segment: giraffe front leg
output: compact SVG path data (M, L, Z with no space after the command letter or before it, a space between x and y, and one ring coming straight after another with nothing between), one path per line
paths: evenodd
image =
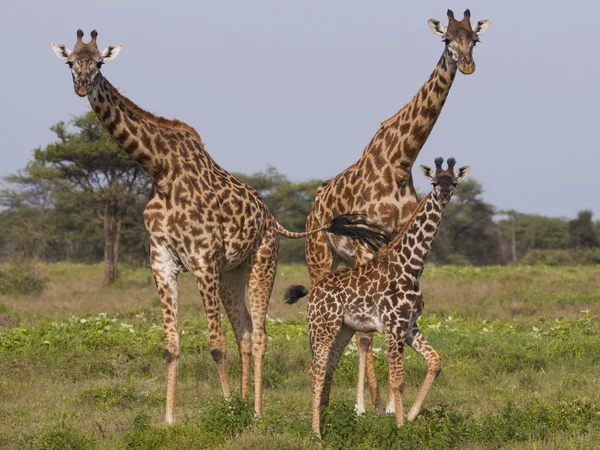
M208 325L208 338L211 355L217 365L219 377L221 383L223 394L226 399L230 399L230 389L226 366L226 343L224 334L222 328L220 312L220 300L219 296L220 292L219 274L215 262L200 268L194 268L193 272L202 297Z
M441 371L442 367L441 359L439 355L429 344L424 337L417 324L415 324L411 332L411 336L407 336L407 343L426 360L428 368L426 377L415 401L409 411L407 417L408 421L414 421L421 409L424 401L434 381Z
M402 426L404 421L403 414L403 407L402 403L405 379L403 360L404 339L405 331L400 327L396 327L386 331L386 346L388 358L388 369L389 391L394 401L394 406L396 418L396 422L398 427Z
M165 346L165 355L167 370L167 383L165 423L170 424L175 423L176 387L177 383L178 361L180 354L180 347L178 331L178 319L177 278L179 267L165 249L153 245L151 249L151 266L160 299L163 318Z

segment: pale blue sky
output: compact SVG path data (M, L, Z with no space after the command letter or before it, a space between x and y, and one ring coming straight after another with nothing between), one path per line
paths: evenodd
M198 129L213 157L227 170L251 173L272 165L292 179L331 178L357 160L382 121L406 104L430 75L443 49L442 41L430 32L425 21L431 16L446 22L446 9L451 7L459 18L468 6L473 20L488 18L492 25L475 50L476 72L470 76L458 74L443 112L416 163L431 165L436 156L455 156L459 165L470 164L472 176L483 182L486 200L500 208L547 215L573 217L579 209L590 208L599 214L597 195L600 183L592 168L600 166L596 129L600 116L598 80L600 73L595 22L600 14L600 3L582 0L533 2L510 0L491 2L436 1L418 2L341 0L187 2L146 0L142 2L107 0L100 2L73 1L35 2L20 0L3 5L0 37L4 45L0 91L0 176L23 168L35 148L53 141L49 126L89 109L88 101L75 96L68 68L55 57L49 45L54 41L73 47L76 29L99 30L99 47L121 42L125 46L118 57L103 68L103 74L137 104L160 115L182 119ZM427 184L416 174L419 189L428 190Z

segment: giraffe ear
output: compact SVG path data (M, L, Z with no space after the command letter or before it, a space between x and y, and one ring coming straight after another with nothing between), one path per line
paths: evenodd
M52 43L52 48L57 57L64 61L66 61L72 52L66 46L62 44Z
M118 44L116 45L110 45L105 49L103 50L102 55L101 53L103 63L105 63L113 59L117 56L120 51L122 47L122 44Z
M486 32L490 25L490 21L486 19L482 20L479 20L472 28L474 32L478 35L480 35Z
M456 178L456 182L460 182L466 179L470 171L470 166L463 166L458 169L458 170L455 175Z
M427 22L429 26L429 27L433 33L441 37L443 37L447 29L445 26L443 26L439 20L430 18Z
M420 170L423 176L428 180L434 183L435 175L431 168L424 165L420 165Z

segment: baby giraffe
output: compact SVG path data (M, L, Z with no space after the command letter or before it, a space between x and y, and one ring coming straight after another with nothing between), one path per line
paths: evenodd
M441 359L437 352L427 343L416 322L423 310L424 302L419 283L419 278L440 223L445 207L449 202L458 183L466 178L469 172L469 166L460 167L454 174L455 158L448 159L446 171L441 167L444 161L442 157L435 159L436 169L435 174L429 167L421 166L421 173L433 184L433 190L419 205L403 229L389 245L381 249L374 259L364 264L336 271L321 278L312 287L308 300L308 322L312 359L311 367L312 389L312 429L320 438L323 407L327 405L334 373L345 347L356 331L365 332L379 331L384 333L389 364L389 381L394 399L397 426L403 426L402 396L404 385L403 350L406 343L426 359L428 367L427 376L407 417L410 422L415 419L433 382L441 370ZM309 292L302 286L291 286L286 292L286 303L294 303Z

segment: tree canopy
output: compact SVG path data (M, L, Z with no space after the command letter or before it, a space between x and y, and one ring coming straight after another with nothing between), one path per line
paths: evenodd
M67 260L91 262L104 259L106 282L118 278L118 263L120 259L132 264L148 264L148 240L143 221L142 213L150 193L151 183L143 170L119 149L91 111L66 122L59 122L50 129L57 135L54 143L35 150L33 158L22 171L4 179L6 187L0 193L0 259L10 259L16 255L48 261ZM485 201L483 185L472 179L458 185L454 199L448 206L432 250L431 260L438 264L503 264L521 261L548 260L535 252L586 249L597 249L600 244L600 221L593 221L592 210L583 210L572 220L521 213L513 210L501 211ZM321 180L292 181L269 165L265 170L252 174L235 174L256 189L279 222L290 230L302 232ZM304 240L281 239L280 261L304 262ZM576 257L561 258L553 255L551 261L582 261Z

